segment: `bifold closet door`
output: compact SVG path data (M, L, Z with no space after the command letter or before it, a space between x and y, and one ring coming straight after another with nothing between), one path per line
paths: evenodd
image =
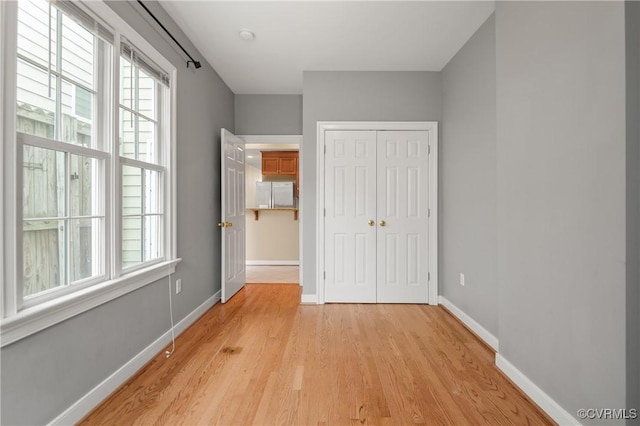
M375 131L328 131L325 135L326 150L325 159L325 234L324 238L325 262L325 302L376 303L376 185L376 171L377 163Z
M428 272L429 190L428 131L378 131L377 136L377 283L377 303L428 303Z
M428 303L428 201L428 131L326 131L325 136L326 149L325 160L325 236L324 240L325 268L325 302L382 303Z

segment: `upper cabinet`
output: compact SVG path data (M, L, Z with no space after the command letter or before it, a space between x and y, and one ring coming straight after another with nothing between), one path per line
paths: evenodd
M295 176L295 191L296 197L299 197L299 169L298 165L299 153L298 151L262 151L262 175L290 175Z
M298 151L262 151L262 175L296 175L298 171Z

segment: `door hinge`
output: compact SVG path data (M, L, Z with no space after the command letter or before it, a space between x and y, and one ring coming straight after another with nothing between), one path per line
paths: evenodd
M431 216L431 212L429 207L428 212L428 217L430 217Z
M428 272L428 281L430 281L430 272Z

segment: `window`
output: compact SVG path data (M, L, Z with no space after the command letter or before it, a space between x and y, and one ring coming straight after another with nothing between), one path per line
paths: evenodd
M109 141L98 132L97 119L104 116L108 105L98 103L98 98L106 99L105 92L109 86L104 77L105 70L96 65L109 62L112 44L85 28L61 10L41 0L21 0L18 4L17 43L16 123L18 150L22 155L22 284L19 289L20 305L26 306L51 297L61 290L70 291L72 287L104 279L106 245L105 224L106 216L104 195L108 192L105 177L105 163L109 158ZM83 117L77 114L78 93L85 102Z
M1 296L3 345L29 333L19 331L21 322L28 322L30 313L54 310L57 305L78 305L78 299L100 293L100 300L105 301L106 288L113 288L113 297L152 281L169 271L157 272L164 266L175 267L173 188L171 149L171 86L175 84L175 68L104 4L37 0L20 0L0 5L0 21L3 29L14 28L15 32L7 36L2 57L5 87L15 87L3 96L2 109L14 112L15 122L2 122L6 144L3 159L8 181L13 190L3 195L4 211L15 212L3 230L5 253L11 253L11 264L3 264L5 278ZM6 329L18 330L7 339ZM44 314L41 329L48 325Z
M162 185L164 181L165 169L162 165L162 145L159 141L160 131L158 117L162 116L166 94L165 83L169 78L157 72L155 67L131 46L124 42L121 51L119 113L119 149L122 168L122 268L128 268L163 257L162 246L156 242L162 241L162 232L164 221L161 201Z

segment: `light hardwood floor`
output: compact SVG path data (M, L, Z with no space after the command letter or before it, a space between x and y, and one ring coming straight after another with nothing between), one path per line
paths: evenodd
M248 285L228 303L216 305L178 338L175 353L168 359L161 353L121 388L85 418L82 424L249 425L293 424L298 425L340 425L363 424L402 425L417 423L461 425L543 425L554 424L494 367L494 353L442 308L424 305L373 305L351 304L299 305L299 286L270 284L266 285Z
M246 265L246 283L257 284L263 284L267 283L272 284L299 284L299 266L279 265L275 266L255 265Z

